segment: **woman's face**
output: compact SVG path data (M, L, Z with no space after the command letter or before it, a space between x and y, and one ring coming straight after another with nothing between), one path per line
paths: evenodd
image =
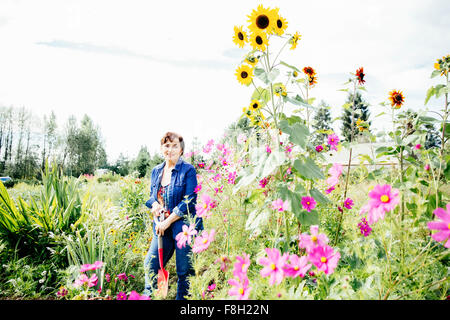
M161 146L161 151L165 160L171 162L176 163L181 155L182 151L178 138L174 138L173 142L167 141L162 145Z

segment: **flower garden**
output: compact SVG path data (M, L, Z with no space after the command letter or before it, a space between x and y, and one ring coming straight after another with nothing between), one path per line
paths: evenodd
M191 246L195 276L190 278L190 300L232 299L247 300L398 299L445 300L450 296L449 268L450 256L450 167L448 106L450 55L440 58L430 69L431 77L442 79L442 84L430 87L424 99L425 106L433 97L442 105L441 111L430 113L424 108L414 117L409 117L401 110L408 97L398 88L386 93L386 100L378 103L376 112L391 115L391 129L382 135L370 133L370 124L358 117L352 103L344 105L358 119L351 125L372 144L385 137L390 146L373 147L371 154L351 158L357 144L352 131L350 139L344 139L331 130L320 132L327 137L322 144L313 144L314 87L320 79L314 68L298 61L286 62L278 59L283 50L301 50L301 34L290 31L280 9L260 5L247 16L246 26L234 26L233 42L240 48L250 48L234 72L236 79L250 95L240 119L249 126L226 131L220 141L209 140L205 145L185 156L197 169L197 215L203 218L205 229L198 234L191 220L176 238L178 247ZM0 182L0 256L1 266L0 299L155 300L162 297L142 295L145 273L143 262L153 235L151 229L152 216L144 204L148 198L150 182L148 178L113 176L109 181L93 176L82 176L78 179L63 176L56 167L48 166L43 175L42 185L18 184L8 190ZM354 95L366 89L364 67L349 70L349 79L341 90ZM427 131L423 124L438 125L440 132L440 147L424 148ZM174 299L176 290L176 275L174 259L166 267L171 275L167 299ZM335 163L324 156L337 154L346 150L349 154L348 163ZM383 165L379 159L386 156L394 160L396 165Z

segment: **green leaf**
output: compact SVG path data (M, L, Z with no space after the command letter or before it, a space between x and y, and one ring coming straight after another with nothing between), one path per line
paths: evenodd
M267 176L277 168L281 165L283 164L286 159L285 153L284 152L276 151L272 151L265 162L261 176L261 177L265 177Z
M290 68L300 73L301 71L297 68L294 66L288 64L283 61L280 61L280 65L281 64Z
M447 91L447 90L446 86L442 84L438 84L435 88L436 96L436 98L439 98L441 95L446 93Z
M314 180L317 179L325 179L325 177L321 170L314 162L311 158L307 158L305 162L300 161L302 160L296 159L294 162L293 166L301 176L306 177L304 178Z
M282 120L279 125L281 130L285 133L289 135L289 141L304 148L306 147L306 141L309 134L309 132L308 128L299 122L296 122L290 126L288 120Z
M295 217L297 218L300 223L304 226L318 225L319 223L319 216L317 211L315 210L311 210L311 212L307 212L306 210L302 210L299 212L294 212Z
M255 99L258 100L263 101L265 105L271 98L269 90L265 89L261 87L258 87L253 93L251 97L251 100Z
M318 190L314 188L313 187L310 191L310 195L316 200L321 203L331 203L331 201L324 195Z
M426 105L431 97L435 94L435 89L433 86L429 88L427 92L424 104Z
M431 74L430 78L433 78L440 75L441 73L441 71L439 70L434 70Z
M270 212L264 209L261 213L257 208L256 210L252 211L249 215L246 222L245 229L257 234L261 233L261 229L268 221L270 216Z

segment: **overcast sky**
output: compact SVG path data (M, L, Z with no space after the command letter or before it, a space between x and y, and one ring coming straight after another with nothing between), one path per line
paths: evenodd
M340 116L347 94L339 90L357 68L365 67L367 92L362 95L371 105L372 125L375 129L383 126L382 118L373 118L383 110L378 104L387 99L388 92L394 89L402 90L405 96L405 108L422 109L427 89L439 80L429 78L436 59L450 53L450 1L392 1L211 1L112 1L38 1L0 0L0 106L25 107L37 115L49 114L53 109L61 126L72 113L78 120L87 113L101 129L109 159L114 160L121 153L134 158L142 145L146 145L152 153L157 150L161 136L170 129L182 134L189 144L195 135L202 142L220 137L226 127L240 117L243 107L248 105L253 88L240 85L233 74L249 47L240 50L232 41L234 25L247 25L247 15L261 3L265 6L280 8L280 13L288 22L288 33L298 32L303 36L296 50L284 50L281 59L300 68L311 65L318 73L318 83L311 93L318 101L324 100L331 105L333 118ZM443 102L431 99L427 107L437 111Z

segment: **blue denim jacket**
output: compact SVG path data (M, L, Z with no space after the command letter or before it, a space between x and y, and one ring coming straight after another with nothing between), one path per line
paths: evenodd
M182 218L189 212L193 218L196 214L196 210L195 207L197 199L197 195L194 191L197 186L197 174L194 166L186 162L180 157L172 172L170 184L168 188L168 207L171 213L173 212ZM160 187L165 162L164 162L153 168L151 175L151 181L150 198L146 203L147 207L151 208L154 202L157 202L157 193ZM196 220L196 230L203 230L203 222L201 218L197 217ZM185 196L188 196L189 201L188 206L185 202Z

